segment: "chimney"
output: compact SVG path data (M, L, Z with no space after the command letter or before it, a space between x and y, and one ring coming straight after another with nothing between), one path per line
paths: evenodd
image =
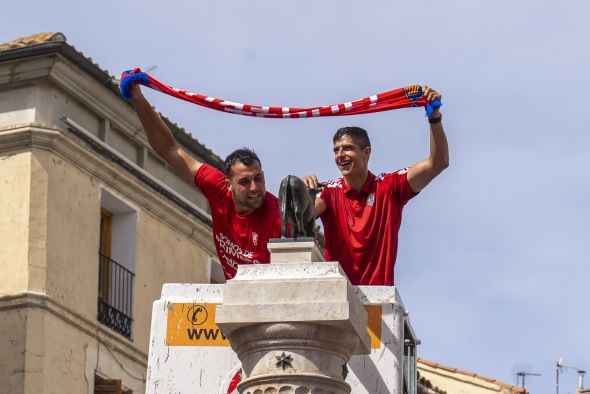
M584 387L584 374L587 372L583 370L578 370L578 378L579 376L578 383L578 389L583 389Z

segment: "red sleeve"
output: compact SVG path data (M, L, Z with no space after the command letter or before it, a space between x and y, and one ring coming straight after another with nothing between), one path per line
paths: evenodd
M208 200L210 205L215 201L219 201L226 196L228 190L227 187L226 178L224 174L218 170L206 164L202 164L195 174L194 180L195 186L199 188Z
M418 194L413 192L408 182L407 177L408 168L405 168L390 174L392 177L392 182L393 192L398 200L402 206L406 204L409 200Z
M330 210L331 198L332 197L330 188L326 186L322 188L322 191L316 196L319 197L324 202L326 206L326 210L324 212L321 216Z

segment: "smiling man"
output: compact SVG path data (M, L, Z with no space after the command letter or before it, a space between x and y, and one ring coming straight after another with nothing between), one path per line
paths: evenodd
M251 150L246 148L236 150L227 157L224 164L224 173L204 163L197 161L178 145L169 129L142 94L139 85L135 84L131 89L132 95L130 102L135 110L143 126L150 145L180 176L200 189L207 199L211 208L214 241L226 279L234 278L239 264L270 263L270 254L267 248L269 238L281 238L281 229L278 199L273 195L266 192L264 175L259 157Z
M405 204L425 187L448 166L449 159L448 146L442 123L442 115L437 107L428 119L430 126L430 154L428 158L418 162L410 167L390 173L376 176L368 170L368 163L371 152L371 144L366 131L358 127L345 127L338 130L333 137L333 150L336 164L342 176L339 180L328 182L316 199L315 210L316 217L321 217L324 228L325 240L325 257L327 261L339 261L352 283L356 285L385 285L390 286L394 284L394 267L396 259L398 240L398 232L401 224L402 210ZM424 86L424 96L431 102L442 97L434 90ZM317 178L312 175L301 178L309 187L317 190L319 186Z

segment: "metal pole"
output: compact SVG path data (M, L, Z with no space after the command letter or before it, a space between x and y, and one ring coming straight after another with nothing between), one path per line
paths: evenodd
M559 374L560 366L559 361L557 361L556 366L556 394L559 394Z

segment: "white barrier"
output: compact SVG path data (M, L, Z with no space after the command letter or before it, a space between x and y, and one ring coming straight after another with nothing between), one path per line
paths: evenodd
M217 305L223 302L223 285L183 284L164 284L161 299L155 302L153 306L146 394L174 393L225 394L233 390L230 383L240 368L240 362L215 323L215 310ZM367 356L353 356L348 365L348 375L345 381L350 385L352 394L402 394L404 368L411 378L407 385L412 393L412 373L415 378L415 352L404 364L404 332L412 334L411 343L415 341L399 295L394 287L379 287L357 286L356 291L368 313L368 331L371 338L371 354Z

